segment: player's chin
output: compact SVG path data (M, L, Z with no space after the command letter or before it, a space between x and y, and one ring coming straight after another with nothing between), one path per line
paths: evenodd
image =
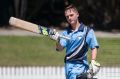
M71 25L74 25L75 23L76 22L73 21L69 22Z

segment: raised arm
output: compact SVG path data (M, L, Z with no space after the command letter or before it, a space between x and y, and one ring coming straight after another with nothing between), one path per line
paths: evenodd
M56 44L56 49L57 51L61 51L65 48L62 46L61 45L58 41Z

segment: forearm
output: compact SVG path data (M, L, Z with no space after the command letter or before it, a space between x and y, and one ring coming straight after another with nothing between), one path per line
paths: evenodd
M65 48L62 46L61 45L58 41L56 44L56 49L57 51L61 51Z
M96 60L97 54L97 48L93 48L95 49L92 49L92 60Z

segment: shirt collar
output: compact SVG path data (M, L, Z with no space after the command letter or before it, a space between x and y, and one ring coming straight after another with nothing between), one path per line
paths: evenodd
M83 32L84 28L84 24L81 22L79 27L78 30L79 31ZM72 32L70 25L67 30L68 30L69 33Z
M78 29L78 31L82 31L83 33L84 28L84 24L82 23L80 23L80 25Z

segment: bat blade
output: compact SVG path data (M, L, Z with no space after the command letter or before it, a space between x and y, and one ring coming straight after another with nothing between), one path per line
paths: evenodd
M15 27L19 28L30 31L36 33L40 33L38 25L36 24L25 21L14 17L10 17L9 24Z

